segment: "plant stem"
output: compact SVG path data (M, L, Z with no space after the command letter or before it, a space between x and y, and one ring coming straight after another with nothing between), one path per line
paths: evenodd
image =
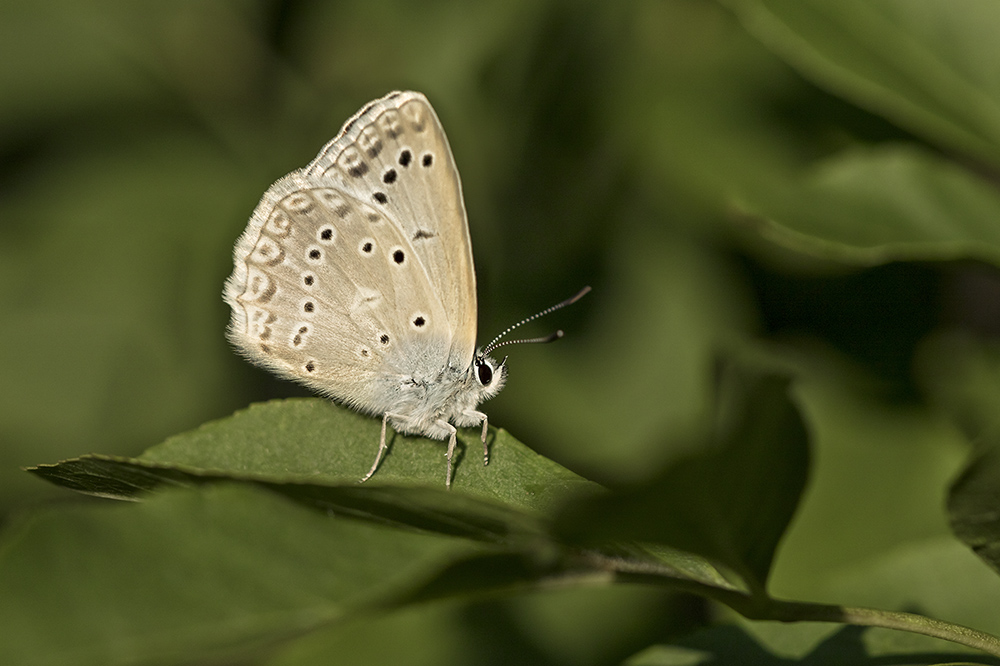
M1000 658L1000 638L965 626L939 620L913 613L866 608L779 600L767 598L761 603L752 600L750 606L760 606L763 613L754 618L735 606L730 606L750 619L763 619L787 622L798 621L833 622L855 625L885 628L912 632L946 640L982 651Z
M678 576L677 572L666 567L661 571L652 571L648 562L634 568L627 560L606 560L620 581L653 583L710 598L729 607L749 619L788 622L828 622L893 629L935 637L982 651L1000 658L1000 638L978 630L912 613L826 604L780 600L762 595L753 595L738 589L722 587Z

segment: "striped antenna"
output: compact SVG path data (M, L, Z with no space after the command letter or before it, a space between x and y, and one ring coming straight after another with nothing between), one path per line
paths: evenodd
M546 343L555 341L565 335L561 329L547 336L529 339L521 339L498 342L505 336L518 327L574 303L591 291L591 286L586 286L573 296L563 301L520 321L509 327L497 336L480 352L480 357L485 356L493 350L506 345L525 343Z

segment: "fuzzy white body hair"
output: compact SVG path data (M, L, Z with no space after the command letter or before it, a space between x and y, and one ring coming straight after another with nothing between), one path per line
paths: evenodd
M406 434L421 435L440 440L447 439L452 432L442 426L441 422L450 423L457 427L470 427L480 425L483 419L476 411L478 405L496 395L502 388L506 379L506 366L502 367L488 387L481 385L476 378L474 365L462 370L447 366L435 376L423 377L387 377L383 380L384 388L380 393L388 398L384 403L373 407L372 414L378 416L389 414L389 422L396 431Z

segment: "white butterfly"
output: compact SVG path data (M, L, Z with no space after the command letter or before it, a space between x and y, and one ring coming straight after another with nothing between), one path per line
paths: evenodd
M476 352L477 299L472 252L460 181L443 128L424 95L416 92L394 92L361 108L309 165L278 180L264 195L234 249L234 271L225 284L224 297L232 309L228 338L252 362L368 414L383 417L378 457L362 482L373 475L386 451L386 423L400 432L448 440L446 485L451 485L456 428L482 424L484 462L488 462L487 416L476 407L502 390L508 369L487 355L497 341ZM585 291L546 312L577 300Z

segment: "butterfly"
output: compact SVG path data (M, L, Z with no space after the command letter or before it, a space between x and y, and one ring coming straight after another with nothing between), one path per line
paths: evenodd
M499 362L487 355L496 347L518 341L498 342L514 325L481 350L476 350L477 304L473 256L460 180L444 130L427 99L419 92L393 92L362 107L308 165L281 178L266 191L234 248L234 268L222 295L233 311L227 337L248 360L361 412L383 419L377 458L363 481L373 476L387 450L386 424L398 432L448 440L446 486L451 487L457 428L482 425L484 463L488 463L488 416L476 407L501 391L507 376L506 358ZM567 305L586 293L588 289L520 324ZM545 341L562 336L561 332L530 342Z

